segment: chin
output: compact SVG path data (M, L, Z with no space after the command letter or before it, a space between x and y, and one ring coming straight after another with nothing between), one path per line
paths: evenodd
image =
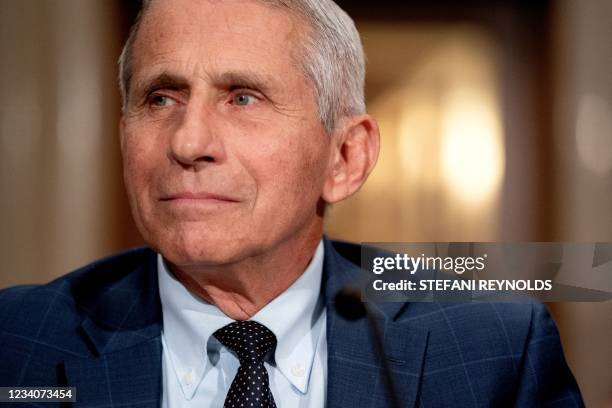
M164 256L169 262L180 267L199 266L211 266L229 264L237 262L250 256L252 252L248 245L240 244L241 240L230 234L214 234L207 230L190 229L186 231L170 231L166 230L161 234L151 240L151 246Z

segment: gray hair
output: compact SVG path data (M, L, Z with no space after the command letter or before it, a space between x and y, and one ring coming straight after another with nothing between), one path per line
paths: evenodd
M332 132L339 118L365 113L364 83L365 79L365 59L360 38L353 21L340 7L331 0L256 0L269 5L286 8L305 19L311 29L298 53L297 57L304 75L314 84L318 105L320 119L327 131ZM134 24L119 59L119 83L125 111L127 106L130 81L133 73L132 68L133 48L142 17L153 0L143 0L143 7Z

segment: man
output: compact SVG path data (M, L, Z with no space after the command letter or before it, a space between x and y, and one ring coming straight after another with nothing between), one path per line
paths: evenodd
M140 249L99 261L47 285L13 288L0 292L0 386L76 386L77 406L98 407L128 406L389 407L392 401L365 320L346 321L334 311L335 293L358 280L359 247L323 240L323 221L327 205L347 198L361 188L377 159L379 139L376 121L365 113L363 98L364 62L359 37L350 18L329 0L154 0L146 4L121 56L121 83L125 108L120 126L125 182L135 222L151 249ZM577 386L564 361L556 328L541 305L479 304L377 304L387 358L400 406L582 406Z

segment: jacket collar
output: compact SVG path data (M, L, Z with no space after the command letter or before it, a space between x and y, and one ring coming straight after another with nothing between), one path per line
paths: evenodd
M142 249L123 256L121 261L93 268L86 274L87 278L73 283L71 290L79 308L85 311L87 316L81 323L80 333L93 355L86 358L71 357L65 360L63 368L67 384L77 388L77 406L133 406L137 401L140 406L159 407L162 375L161 346L160 340L162 321L156 270L156 257L154 252L148 249Z
M368 278L359 267L361 255L360 246L338 242L326 240L323 289L326 297L327 309L328 378L327 395L327 407L350 406L387 407L391 406L383 375L380 358L375 349L367 319L347 321L336 312L334 299L338 291L346 287L362 288ZM381 303L369 306L376 312L376 320L383 338L383 346L392 374L397 396L402 407L414 407L418 399L426 347L429 335L428 331L421 326L401 321L410 306L405 303Z
M89 339L96 355L100 355L131 347L161 335L162 317L157 276L156 253L149 249L143 249L138 252L134 252L129 255L138 254L139 263L132 268L121 268L125 271L117 271L101 268L90 275L86 286L77 282L72 289L79 306L87 311L87 316L82 323L82 329Z

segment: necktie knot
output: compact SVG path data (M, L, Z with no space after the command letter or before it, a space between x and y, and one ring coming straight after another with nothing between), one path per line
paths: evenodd
M254 321L236 321L216 331L214 335L223 345L236 353L241 364L247 362L262 363L266 355L275 348L277 341L275 335L266 326Z
M240 362L237 374L232 382L224 403L224 408L242 407L265 408L277 408L269 385L269 379L267 371L263 364L266 354L276 347L276 337L266 326L254 321L236 321L216 331L214 335L223 345L236 353Z

